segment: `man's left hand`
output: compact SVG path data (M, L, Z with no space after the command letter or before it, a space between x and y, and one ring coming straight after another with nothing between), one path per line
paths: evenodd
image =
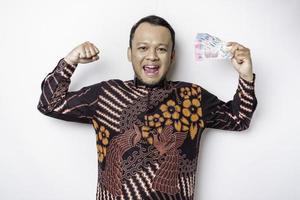
M230 49L230 53L231 52L233 56L231 60L232 63L235 68L239 74L242 78L248 81L252 81L253 79L252 61L251 60L250 49L247 48L242 45L235 42L228 42L227 45Z

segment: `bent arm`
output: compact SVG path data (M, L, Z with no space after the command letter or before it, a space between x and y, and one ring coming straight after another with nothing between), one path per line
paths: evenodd
M90 123L94 113L95 107L100 86L99 84L84 87L77 91L69 92L70 79L76 68L76 66L68 64L63 58L58 63L54 70L46 76L41 85L42 94L41 94L37 108L42 113L48 116L68 121L83 123Z
M236 131L241 131L249 128L252 117L255 110L257 106L257 101L254 89L255 77L256 76L253 72L253 81L248 81L239 76L238 87L232 101L225 102L219 99L214 95L204 89L203 90L202 99L203 97L203 117L207 128L211 128L218 129Z

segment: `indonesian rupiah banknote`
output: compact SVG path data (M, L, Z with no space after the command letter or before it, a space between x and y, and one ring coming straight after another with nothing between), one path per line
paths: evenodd
M223 41L218 38L207 33L198 33L196 37L195 44L195 60L198 61L209 59L231 59L233 55L231 54L229 45L227 47L227 42Z

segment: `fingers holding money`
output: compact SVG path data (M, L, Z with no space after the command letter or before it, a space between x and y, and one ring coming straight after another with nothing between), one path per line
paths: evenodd
M232 59L235 59L239 64L243 62L245 59L249 59L250 57L250 49L249 49L238 43L234 42L228 42L227 45L230 49L230 53L231 52L233 56Z
M234 55L236 54L234 53L238 50L242 50L247 48L238 43L234 42L228 42L227 45L230 49L230 52Z

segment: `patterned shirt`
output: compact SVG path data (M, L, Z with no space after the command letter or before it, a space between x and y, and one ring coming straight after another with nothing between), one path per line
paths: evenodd
M241 131L247 129L257 105L257 101L254 91L255 74L252 82L239 77L237 89L232 101L224 102L205 89L198 85L186 82L163 80L155 86L149 86L136 79L124 81L116 79L105 81L82 88L77 91L68 91L71 77L77 66L70 65L61 59L53 71L46 76L41 85L42 93L37 107L39 111L48 116L68 121L92 124L95 131L98 160L98 179L96 196L97 200L125 199L130 200L158 200L163 199L190 200L194 199L195 177L201 135L205 128L211 128L235 131Z

